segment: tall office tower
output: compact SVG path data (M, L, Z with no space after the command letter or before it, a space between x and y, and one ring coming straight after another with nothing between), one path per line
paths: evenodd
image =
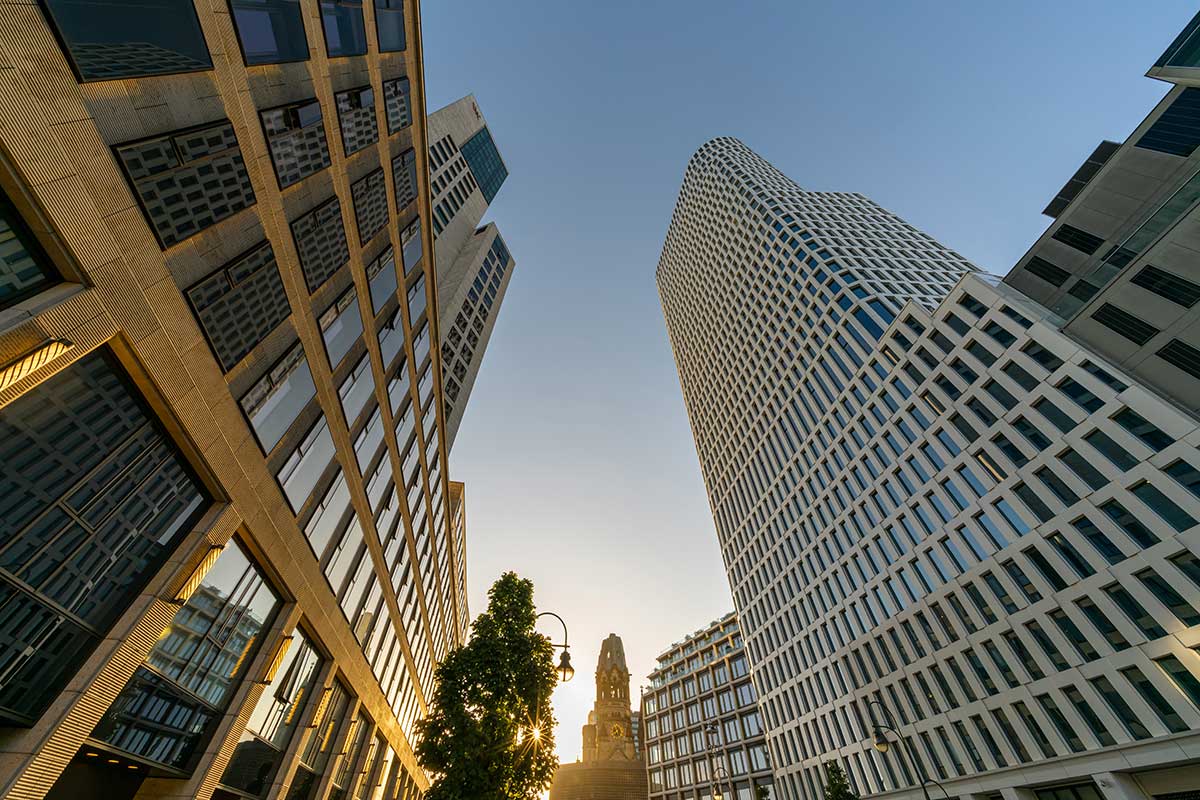
M1200 433L1180 357L1149 365L1118 353L1119 341L1078 316L1069 321L1028 294L1031 278L992 279L859 195L804 191L734 139L717 139L703 146L690 161L658 269L659 288L685 400L768 732L777 796L820 798L825 763L840 762L862 794L918 798L923 776L942 783L948 795L1051 799L1177 797L1200 786L1194 747L1200 740L1200 642ZM1174 327L1197 287L1195 261L1181 257L1196 211L1175 220L1175 237L1122 246L1134 253L1105 302L1125 311L1159 309L1141 324L1163 325L1152 347L1189 334ZM1094 223L1081 204L1101 200L1098 183L1058 210L1068 251ZM1160 175L1183 158L1146 147L1152 118L1095 177L1144 160L1137 147L1163 159ZM1112 208L1157 221L1145 229L1135 220L1113 229L1164 233L1163 206L1111 199ZM1176 143L1197 133L1198 116L1180 113L1157 134ZM1117 333L1125 317L1109 313L1095 324ZM887 750L872 747L877 724ZM1141 271L1148 256L1162 273Z
M761 787L770 787L773 781L765 734L737 620L733 611L674 644L659 657L641 701L648 774L649 800L720 795L735 800L756 800Z
M437 267L438 313L446 325L442 341L442 362L444 366L445 412L448 447L452 446L461 422L515 264L494 223L480 224L483 216L509 173L475 100L469 95L429 115L429 131L433 221Z
M0 112L0 720L0 795L11 798L408 798L428 785L412 753L414 723L426 709L436 660L464 636L461 529L450 525L437 311L425 303L434 279L427 169L419 10L415 0L262 4L257 2L132 4L51 0L9 9L0 19L0 44L6 77Z

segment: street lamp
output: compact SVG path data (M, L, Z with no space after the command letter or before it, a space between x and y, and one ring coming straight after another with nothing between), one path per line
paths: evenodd
M718 764L713 771L713 776L716 780L716 790L713 794L713 800L723 800L723 787L722 774L726 780L729 778L729 773L722 765Z
M898 730L888 708L880 700L871 700L868 704L869 711L874 706L878 706L881 710L885 720L882 724L876 721L871 713L873 728L873 746L880 754L886 754L891 746L885 732L890 732L895 735L901 744L901 750L919 780L924 800L931 800L928 790L928 784L932 783L940 788L948 799L949 795L944 786L926 774L920 761L912 750L912 745Z
M713 755L717 748L714 743L714 738L720 734L716 721L705 723L704 729L710 776L710 792L713 800L723 800L723 784L719 776L724 772L724 777L728 778L729 774L721 764L713 765Z
M558 645L551 642L552 648L561 648L562 651L557 670L561 677L561 682L565 683L571 680L575 673L570 661L567 628L562 618L554 612L543 612L538 614L535 619L544 616L551 616L558 620L562 625L564 633L564 640L562 644Z

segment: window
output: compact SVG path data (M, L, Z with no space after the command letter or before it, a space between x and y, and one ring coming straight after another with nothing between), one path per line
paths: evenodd
M410 83L406 77L401 77L383 82L384 100L388 134L392 134L412 124L412 114L410 100Z
M404 269L406 275L414 268L421 258L423 252L420 219L418 218L402 231L401 238Z
M1150 265L1146 265L1129 281L1185 308L1190 308L1200 300L1200 285L1179 276Z
M1127 451L1106 434L1099 430L1096 430L1084 437L1084 441L1096 450L1121 471L1127 471L1137 465L1138 461Z
M1124 636L1090 597L1082 597L1076 601L1076 605L1080 608L1099 632L1114 649L1118 651L1126 649L1130 646Z
M331 368L335 369L361 336L363 329L362 319L356 301L356 290L351 286L344 292L323 312L318 320Z
M259 647L281 601L236 540L226 545L218 560L192 594L92 732L91 737L136 757L179 769L191 769L192 759L220 719Z
M1078 713L1085 721L1101 746L1111 746L1117 743L1078 689L1074 686L1069 686L1062 688L1062 693L1075 708Z
M308 60L309 53L299 0L231 0L234 20L244 60L247 65L253 65Z
M411 148L392 159L392 171L396 194L396 204L398 214L418 198L418 184L415 151Z
M377 315L391 298L395 295L398 285L398 279L396 274L393 248L389 245L382 253L368 264L366 270L369 283L373 314Z
M81 81L102 81L115 79L210 70L212 63L192 0L156 0L152 3L122 0L110 4L84 0L47 0L43 6L64 47L74 70Z
M1069 272L1038 256L1034 256L1024 266L1025 270L1055 287L1061 287L1070 276Z
M301 720L303 708L313 694L323 660L301 631L292 634L293 641L270 682L264 689L250 716L248 723L220 780L222 785L256 797L265 796L287 747Z
M1145 568L1134 575L1155 597L1161 603L1185 625L1190 626L1200 624L1200 613L1179 594L1173 587L1151 568Z
M113 357L103 348L82 358L0 409L0 506L0 554L6 570L0 574L0 595L4 596L6 625L2 652L6 667L0 678L0 718L21 725L31 725L56 697L123 611L165 561L207 504L204 490Z
M1122 696L1105 676L1100 676L1089 681L1135 740L1148 739L1151 735Z
M330 160L320 105L316 98L259 112L279 187L285 188L329 166Z
M1035 698L1062 738L1072 752L1082 752L1085 748L1083 744L1065 716L1048 694L1041 694Z
M356 224L360 239L360 244L365 244L387 224L388 212L385 181L382 168L378 168L351 184L351 192Z
M1166 632L1134 597L1120 585L1115 583L1105 586L1103 590L1113 602L1128 617L1147 639L1152 640L1165 636Z
M348 156L379 140L376 119L374 90L369 86L363 86L334 94L344 151Z
M299 217L290 225L309 293L314 292L349 260L349 252L338 198L334 196L315 208Z
M1105 303L1092 314L1092 319L1139 346L1145 344L1159 333L1159 329L1129 313L1109 303Z
M1200 682L1188 668L1173 655L1157 658L1155 662L1174 683L1191 701L1196 707L1200 709Z
M1157 356L1193 377L1200 379L1200 350L1178 339L1173 339L1156 352Z
M298 341L265 375L252 385L240 401L241 408L248 418L260 445L265 452L269 453L285 434L301 411L315 395L315 386L301 345Z
M1054 609L1047 614L1055 623L1079 654L1086 661L1092 661L1099 657L1098 652L1070 617L1068 617L1062 609Z
M1143 503L1178 532L1184 532L1196 525L1196 520L1170 499L1165 494L1148 482L1142 482L1130 488L1131 493L1138 497Z
M114 150L139 201L147 221L163 249L178 243L253 204L256 200L232 124L223 120L216 123L154 137L118 146Z
M1092 255L1099 247L1103 243L1104 239L1081 229L1064 223L1052 234L1052 238L1088 255Z
M1131 434L1139 439L1148 447L1157 452L1161 451L1174 442L1174 440L1140 415L1126 407L1111 418Z
M330 58L366 54L367 46L361 0L320 0L320 11L327 52Z
M461 146L461 151L482 194L487 202L491 203L508 174L502 159L495 145L489 130L486 125Z
M1184 89L1135 144L1138 147L1184 157L1190 156L1200 142L1200 90Z
M388 52L403 51L406 46L406 39L403 4L401 0L374 0L376 25L378 42L380 52Z
M306 800L311 797L333 754L341 751L342 743L339 730L346 718L351 699L348 691L340 681L334 680L327 700L323 705L323 709L312 723L313 729L300 755L295 777L287 800Z
M35 237L5 193L0 190L0 310L13 305L58 282L57 274Z
M335 450L325 417L321 415L284 463L277 474L277 478L293 510L297 511L304 507L322 475L328 466L333 463Z
M1158 543L1159 539L1127 510L1115 500L1110 500L1099 507L1114 522L1140 547L1144 549Z

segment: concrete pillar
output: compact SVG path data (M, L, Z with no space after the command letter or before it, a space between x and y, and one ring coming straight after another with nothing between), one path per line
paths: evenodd
M1028 789L1020 787L1005 787L1000 790L1003 800L1037 800L1034 792Z
M1105 772L1095 774L1094 779L1100 794L1107 800L1150 800L1150 798L1131 775L1124 773Z

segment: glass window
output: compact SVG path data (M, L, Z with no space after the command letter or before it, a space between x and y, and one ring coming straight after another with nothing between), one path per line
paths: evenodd
M1079 714L1086 722L1101 746L1111 746L1115 744L1115 740L1109 732L1106 727L1079 690L1074 686L1068 685L1062 689L1063 694L1074 707Z
M402 211L417 199L418 193L418 182L415 150L411 148L392 159L392 170L396 196L396 205L397 213Z
M256 203L256 199L232 124L225 119L216 123L158 136L118 146L114 149L151 228L164 250Z
M351 184L351 192L356 224L360 239L360 244L365 244L387 224L389 214L387 204L385 180L383 171L380 167Z
M58 276L33 234L4 192L0 190L0 309L13 305L59 281Z
M1130 453L1114 441L1111 437L1099 430L1095 430L1083 438L1085 441L1100 453L1115 466L1122 471L1128 471L1139 463Z
M245 674L281 601L237 541L227 544L219 558L181 609L94 730L91 737L138 758L185 770L194 766L194 760Z
M408 290L408 304L409 320L413 322L419 319L421 315L425 310L427 301L424 275L420 275Z
M240 400L241 408L248 418L260 445L265 452L270 452L284 435L304 407L315 395L315 386L301 345L298 341L267 373L254 384Z
M486 201L490 204L508 175L505 165L495 145L489 130L486 124L461 146L461 152Z
M329 166L330 159L320 104L315 98L259 112L273 166L280 188L285 188Z
M363 329L362 318L358 308L355 289L352 285L344 292L323 312L318 320L331 367L335 369L361 336Z
M47 0L43 6L67 51L68 58L81 81L93 81L209 70L212 64L193 2L186 0L123 0L111 3L100 3L93 0Z
M294 511L301 509L307 501L321 476L334 459L334 447L325 417L322 415L283 464L277 476L285 495Z
M388 301L396 294L398 279L396 274L393 248L389 245L386 249L367 266L366 272L369 281L373 312L377 315Z
M320 0L320 10L327 52L330 58L345 56L364 55L367 51L365 28L361 0Z
M1090 682L1134 739L1138 740L1150 738L1151 735L1121 694L1112 685L1106 676L1100 676L1090 680Z
M403 232L401 236L404 268L406 274L414 268L422 255L422 237L420 219L416 218Z
M290 225L308 291L314 292L350 259L339 199L335 196L297 218Z
M1165 580L1152 568L1147 568L1135 573L1135 577L1145 585L1160 603L1165 606L1182 622L1186 625L1191 626L1200 624L1200 613L1189 603Z
M228 372L292 312L285 292L270 242L264 242L200 281L185 292L199 323L223 370Z
M59 693L123 611L170 554L207 502L204 491L112 356L101 349L77 361L0 409L0 565L0 600L4 607L0 655L6 667L0 675L0 717L25 726L34 722Z
M1174 442L1174 440L1140 415L1126 407L1113 416L1113 420L1157 453Z
M1156 487L1147 482L1143 482L1129 489L1136 496L1150 509L1177 531L1184 532L1196 525L1196 520Z
M322 665L321 657L302 632L292 633L290 646L252 711L248 723L220 780L221 784L256 797L263 797L271 785L285 750L299 724L305 704L309 701Z
M335 100L345 155L353 154L378 140L374 91L369 85L335 93Z
M335 680L328 690L328 699L323 702L323 710L312 724L313 728L300 755L295 777L287 800L306 800L312 796L332 756L342 750L342 742L339 731L346 719L351 699L349 692L340 681Z
M378 43L380 52L388 52L403 51L406 46L406 39L403 4L402 0L374 0Z
M405 76L383 82L384 99L387 122L388 134L392 134L412 124L412 112L410 98L410 82Z
M1200 709L1200 682L1191 671L1179 659L1172 655L1157 658L1155 662L1179 689L1183 693L1189 698L1194 706Z
M308 60L309 53L299 0L231 0L234 20L244 60L247 65L254 65Z

